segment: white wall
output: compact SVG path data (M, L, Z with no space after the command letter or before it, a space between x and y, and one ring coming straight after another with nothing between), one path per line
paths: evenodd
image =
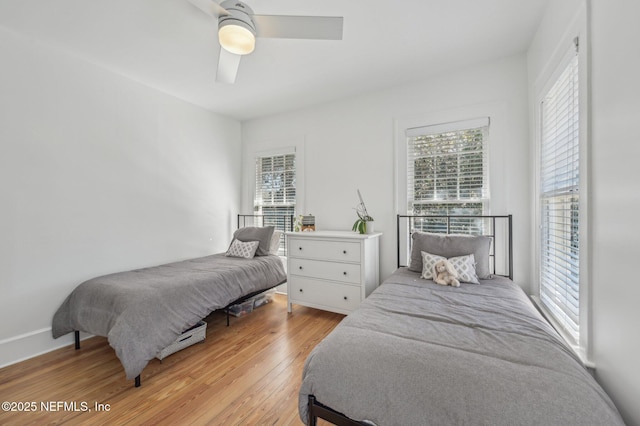
M297 111L243 122L243 146L248 147L268 140L271 147L281 141L285 145L292 140L303 141L305 154L304 187L305 212L315 214L317 227L321 229L350 229L356 217L354 208L358 203L356 189L360 189L369 212L375 218L375 230L384 233L381 242L381 278L386 278L396 267L395 149L396 123L407 122L419 117L454 117L458 111L487 108L497 111L496 124L501 130L492 134L490 144L492 214L514 213L516 280L526 289L529 284L526 279L530 274L528 235L530 216L528 142L526 61L523 55L494 62L470 67L425 81ZM245 191L242 202L246 211L252 202L249 192ZM253 172L245 167L245 175Z
M614 401L628 425L640 425L640 371L637 360L640 349L640 310L637 303L640 298L640 287L634 279L637 261L640 256L640 238L638 220L640 208L637 185L640 180L640 150L636 128L640 110L640 58L637 53L640 40L640 28L636 22L640 12L640 2L626 0L593 0L588 5L589 42L591 62L590 73L591 87L590 192L589 209L591 258L586 260L590 263L591 281L591 343L597 378ZM568 26L582 4L580 0L550 1L546 15L531 46L528 57L531 88L536 77L541 74Z
M186 103L99 68L73 56L6 31L0 30L0 225L0 366L70 343L72 336L52 340L50 328L52 316L64 299L78 283L96 275L218 252L226 249L239 207L240 188L241 132L240 123Z
M640 227L638 220L640 209L638 186L640 179L640 145L637 128L640 111L640 58L639 54L640 30L636 19L640 16L640 2L628 0L593 0L592 5L591 33L592 39L592 162L593 274L593 315L594 357L597 367L597 376L614 398L628 424L640 425L640 368L637 363L640 352L640 310L637 303L640 299L640 285L633 279L640 255Z

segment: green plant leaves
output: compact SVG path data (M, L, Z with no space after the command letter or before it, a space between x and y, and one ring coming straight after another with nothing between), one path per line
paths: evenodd
M352 228L353 232L358 232L361 234L366 234L366 226L367 222L365 220L359 219L357 219Z

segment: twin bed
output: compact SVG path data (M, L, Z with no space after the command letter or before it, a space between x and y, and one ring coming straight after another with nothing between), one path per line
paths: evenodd
M52 324L53 338L76 332L76 349L79 349L79 331L106 337L123 365L127 379L135 379L135 387L140 386L140 374L149 361L178 338L181 333L215 310L226 309L232 304L286 282L286 275L283 264L277 253L281 232L274 232L274 226L247 226L238 229L228 252L147 268L96 277L81 284L67 297L54 316ZM247 257L230 256L231 249L236 241L254 251Z
M398 216L398 230L408 230L408 237L398 232L399 250L411 244L411 260L408 267L400 267L363 302L358 310L346 317L311 353L306 361L299 396L299 410L302 421L314 426L318 417L339 425L434 425L457 424L512 425L617 425L623 423L613 403L556 332L534 307L524 292L510 278L511 217L443 218L443 231L490 233L488 237L437 236L415 232L423 218ZM478 279L476 284L464 283L459 287L443 286L422 277L424 264L415 263L429 258L423 252L448 258L474 254ZM500 276L495 273L497 263L509 269ZM496 255L496 248L501 249L508 256ZM410 225L400 226L402 220L410 220ZM495 225L495 219L509 223Z

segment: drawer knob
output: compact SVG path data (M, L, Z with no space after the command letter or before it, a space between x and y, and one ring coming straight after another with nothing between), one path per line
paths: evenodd
M342 275L345 275L346 277L347 273L346 271L342 273L344 274Z
M299 247L300 252L303 248L301 247Z
M347 254L347 251L345 250L343 250L343 254Z
M299 269L301 270L304 268L301 266L299 266Z
M344 296L344 300L347 300L348 299L347 296Z
M302 294L303 290L302 288L298 290L300 291L298 292L301 292Z

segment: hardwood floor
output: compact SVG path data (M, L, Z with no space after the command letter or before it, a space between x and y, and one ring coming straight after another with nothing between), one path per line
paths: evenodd
M122 366L104 337L95 337L82 341L81 350L75 351L72 345L0 370L0 401L11 401L22 405L34 403L32 412L0 412L0 424L133 424L282 425L301 425L297 405L303 364L308 354L342 319L343 315L297 306L292 314L286 313L286 296L276 295L273 302L258 308L248 315L238 318L231 317L231 326L227 328L223 312L215 312L206 319L208 323L206 340L167 357L161 362L154 358L142 372L142 386L134 389L132 381L126 380Z

